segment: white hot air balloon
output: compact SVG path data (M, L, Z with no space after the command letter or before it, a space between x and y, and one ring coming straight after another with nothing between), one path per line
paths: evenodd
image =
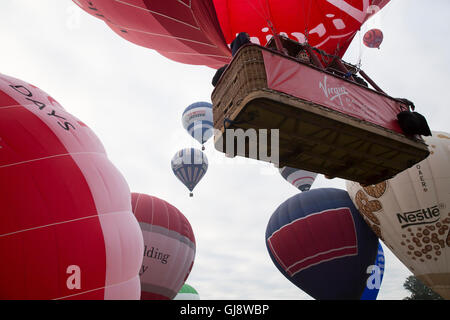
M357 183L346 181L347 190L356 206L377 235L408 268L415 276L434 291L446 299L450 299L450 134L442 132L433 132L433 136L424 138L430 149L430 156L426 159L391 179L376 185L364 187Z
M284 167L279 169L279 171L282 177L291 184L298 189L303 192L305 191L309 191L312 185L318 174L317 173L299 169L288 167Z

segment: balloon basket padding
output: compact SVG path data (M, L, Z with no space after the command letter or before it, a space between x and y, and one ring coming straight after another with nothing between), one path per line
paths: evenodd
M361 183L363 185L375 184L391 178L426 158L430 154L427 146L420 138L406 136L388 129L297 97L268 88L267 80L262 51L267 50L274 54L282 54L254 44L241 47L221 77L212 94L213 113L215 133L214 142L216 149L232 157L236 155L268 162L274 159L260 158L258 145L258 152L249 152L250 139L245 139L245 148L238 148L235 140L234 150L225 150L226 140L225 129L259 129L275 128L279 130L279 167L287 166L323 174L330 178L340 178ZM267 155L271 154L270 129L267 134ZM323 70L319 70L331 76L335 75ZM394 99L384 94L386 99ZM292 59L283 55L287 59Z

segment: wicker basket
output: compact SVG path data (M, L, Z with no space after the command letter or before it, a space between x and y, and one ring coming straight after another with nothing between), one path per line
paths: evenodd
M320 105L268 88L262 50L269 50L256 45L246 45L240 49L222 76L212 94L214 128L223 133L228 129L279 129L279 160L274 164L280 167L287 166L324 174L331 177L338 177L358 182L364 185L375 184L390 178L426 158L429 154L428 148L422 140L405 136L382 127L353 117ZM232 150L223 150L226 143L226 134L215 134L215 148L232 156L237 155L267 161L267 159L252 155L247 140L244 151L236 147ZM268 141L268 152L270 153L270 141Z

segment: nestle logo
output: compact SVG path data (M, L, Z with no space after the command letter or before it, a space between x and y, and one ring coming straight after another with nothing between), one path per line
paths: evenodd
M421 209L409 212L403 213L397 213L397 217L399 222L402 226L401 227L403 228L414 225L426 224L435 222L439 221L440 217L440 211L437 205L425 209Z

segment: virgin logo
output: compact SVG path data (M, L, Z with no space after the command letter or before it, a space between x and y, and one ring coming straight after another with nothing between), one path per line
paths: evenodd
M319 88L323 90L324 94L329 100L334 102L334 100L338 99L341 106L343 106L343 102L342 97L349 94L346 88L344 87L328 87L327 82L327 76L324 76L324 80L323 82L319 82Z

